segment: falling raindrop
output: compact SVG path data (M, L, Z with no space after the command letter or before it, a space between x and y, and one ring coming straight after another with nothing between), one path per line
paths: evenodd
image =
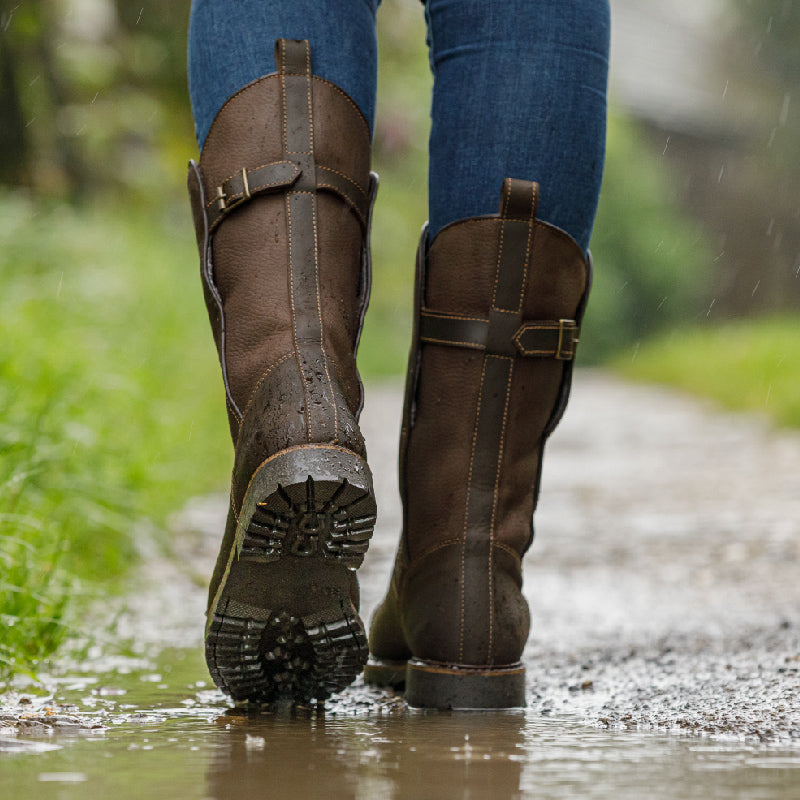
M663 151L662 150L662 155L663 157L666 153L670 143L671 137L669 134L666 139L665 145Z
M714 306L716 302L716 298L713 298L708 308L706 316L709 317Z
M773 127L771 132L770 137L767 143L767 148L771 148L774 142L777 132L777 127Z
M754 296L760 285L761 280L758 280L755 285L752 291L751 296Z
M724 163L721 167L718 177L718 183L721 183L725 170L725 166Z
M779 118L779 125L784 126L788 119L791 97L791 93L787 92L784 96L783 104Z

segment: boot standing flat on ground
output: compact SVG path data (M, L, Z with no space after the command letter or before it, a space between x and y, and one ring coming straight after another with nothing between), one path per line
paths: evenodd
M284 698L300 701L321 700L352 682L367 658L366 636L358 612L358 588L354 572L363 560L374 525L376 508L364 444L357 422L364 399L355 357L370 287L369 226L377 179L369 170L370 136L368 124L355 104L338 86L313 75L308 41L277 40L276 73L253 82L231 97L216 116L198 163L191 161L188 181L200 253L204 293L222 370L235 453L228 521L209 591L205 655L215 683L236 701L268 703Z
M544 442L560 420L568 398L574 356L590 283L590 264L580 247L564 231L536 219L538 184L506 178L503 184L499 215L462 219L443 228L429 246L424 230L418 253L415 327L409 362L399 462L404 526L389 590L369 629L371 658L364 674L368 683L404 686L411 706L439 708L505 708L525 705L525 674L521 659L529 630L529 610L522 593L521 559L533 540L532 517L538 493Z

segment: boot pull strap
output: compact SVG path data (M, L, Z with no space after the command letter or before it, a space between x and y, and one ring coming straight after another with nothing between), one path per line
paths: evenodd
M539 183L510 178L505 178L502 185L500 205L500 216L504 219L511 219L525 221L532 221L536 216L539 199Z
M286 75L302 75L311 78L311 61L309 44L307 40L295 40L278 38L275 44L275 61L278 74Z

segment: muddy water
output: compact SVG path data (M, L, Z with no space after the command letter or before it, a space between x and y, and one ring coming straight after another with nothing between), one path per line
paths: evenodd
M53 685L53 694L22 694L23 724L13 736L0 734L1 796L15 798L214 799L266 797L395 798L638 798L650 794L662 798L788 798L800 795L800 752L798 748L596 729L575 716L550 716L534 711L493 714L425 714L408 711L395 697L356 686L325 708L285 710L268 715L246 714L227 708L221 696L204 685L205 669L196 651L171 650L155 661L122 660L110 673L66 676Z
M535 546L525 563L526 594L533 610L534 632L526 654L528 708L523 714L422 714L410 711L398 697L356 685L322 708L252 717L233 712L211 685L200 654L204 588L224 521L225 497L194 501L175 519L175 561L149 556L146 577L131 597L119 629L141 655L109 660L107 651L34 687L0 696L0 798L222 798L237 797L428 798L519 797L800 798L800 436L772 432L758 419L723 414L663 392L620 384L598 373L579 373L569 413L548 447ZM399 510L393 472L401 391L390 386L370 388L364 424L379 495L379 528L360 576L366 618L384 591L396 543Z

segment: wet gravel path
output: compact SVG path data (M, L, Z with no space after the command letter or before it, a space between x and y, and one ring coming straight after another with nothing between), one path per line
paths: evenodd
M722 413L698 402L655 388L629 385L600 372L578 371L570 408L548 447L534 547L525 560L525 588L533 613L533 634L526 653L530 715L580 721L598 728L667 732L794 747L800 740L800 435L773 431L758 417ZM161 647L200 648L206 577L213 563L225 512L224 495L194 500L174 518L176 562L152 557L149 574L120 623L120 632L151 652ZM382 597L394 555L400 512L395 482L397 434L402 399L399 384L369 386L363 422L379 499L379 521L372 547L360 575L365 619ZM21 694L5 696L0 731L18 734L38 726L70 726L89 733L111 723L108 717L41 699L26 707ZM358 683L328 706L331 715L404 713L404 703L388 693L372 692ZM220 709L222 696L201 687L193 702Z

